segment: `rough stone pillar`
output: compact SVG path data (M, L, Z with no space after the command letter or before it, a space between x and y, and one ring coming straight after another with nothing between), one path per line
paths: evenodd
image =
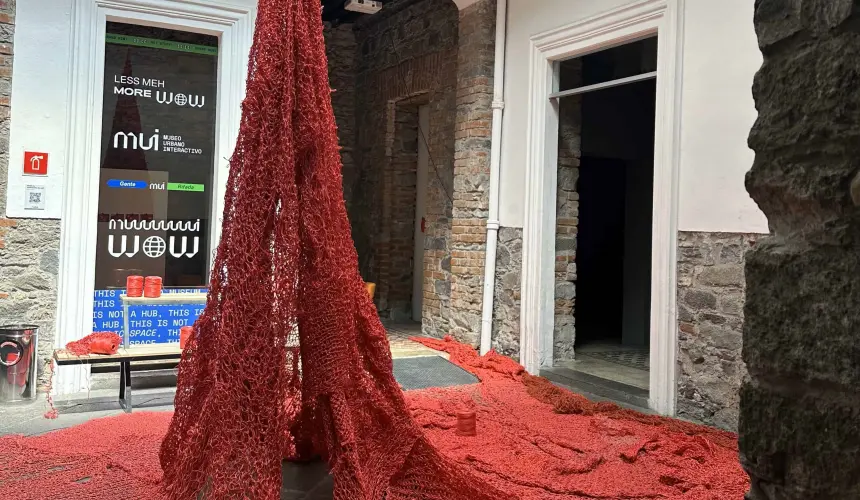
M748 254L743 356L752 379L742 387L739 426L742 464L752 477L750 500L837 499L860 498L860 316L860 121L860 6L853 0L755 0L755 26L765 61L752 86L760 115L749 140L757 156L747 179L747 190L767 216L773 232Z
M454 181L452 230L451 287L452 309L451 333L460 340L477 346L481 329L482 290L486 242L486 221L488 214L488 199L492 116L495 22L495 0L481 0L460 11L457 82L457 111L455 129Z

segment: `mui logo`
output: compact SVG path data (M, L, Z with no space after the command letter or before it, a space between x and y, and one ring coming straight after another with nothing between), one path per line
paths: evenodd
M122 141L122 149L130 149L135 150L140 149L148 151L153 149L157 151L159 150L160 140L159 129L155 129L155 133L150 137L146 145L144 133L135 134L131 132L117 132L113 138L113 148L118 149L120 148L120 141Z

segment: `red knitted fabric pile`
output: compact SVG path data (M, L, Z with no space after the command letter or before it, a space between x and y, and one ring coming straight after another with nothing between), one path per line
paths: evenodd
M691 500L741 500L748 489L750 479L740 466L736 434L678 420L628 410L611 403L597 403L558 387L543 378L529 375L517 362L492 352L482 358L470 347L447 338L443 340L413 338L429 347L449 352L452 361L476 375L482 384L451 389L407 392L407 400L430 441L446 455L471 468L477 476L507 493L503 498L518 497L525 500L664 498ZM474 410L477 416L477 438L458 437L455 432L457 411Z
M342 192L341 163L330 93L319 0L260 0L238 141L230 165L221 238L214 261L207 304L179 364L176 410L160 452L165 488L170 498L189 499L203 491L206 498L275 499L280 495L282 457L305 461L320 455L329 462L335 483L334 499L343 500L459 500L499 499L500 495L435 450L412 419L393 373L387 337L361 279Z
M117 333L111 332L94 332L79 340L70 342L66 346L66 350L78 356L88 355L94 353L93 344L97 344L101 349L95 349L97 353L106 354L111 350L110 354L114 354L122 343L123 339ZM102 350L106 352L97 352Z
M448 351L455 362L480 377L480 385L406 392L406 399L426 438L447 457L472 471L476 483L484 481L502 492L496 499L518 498L529 500L661 498L683 500L741 500L750 483L738 460L735 434L665 418L645 415L604 403L592 403L578 395L554 387L544 379L528 375L513 360L494 354L479 358L470 347L454 342L420 339L426 344ZM125 498L159 500L167 496L159 488L161 477L156 451L172 414L137 412L129 415L94 420L77 427L33 438L14 436L0 437L3 458L0 462L0 497L27 499L114 498L119 490ZM458 411L473 410L477 416L477 437L460 437L455 433Z

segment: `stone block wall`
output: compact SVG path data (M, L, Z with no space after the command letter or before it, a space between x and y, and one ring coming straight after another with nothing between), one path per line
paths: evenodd
M519 359L521 298L523 230L519 228L501 227L498 236L498 241L494 297L494 309L492 343L492 348L501 354L509 356L515 359Z
M430 129L426 134L431 157L425 220L424 329L427 334L440 335L448 332L451 306L451 245L454 180L454 132L457 104L457 72L458 10L450 0L396 0L387 3L380 13L362 18L354 24L357 48L355 64L355 180L350 190L349 211L363 279L378 282L378 306L383 317L391 317L393 308L405 313L411 302L411 294L404 300L395 287L391 296L389 278L402 272L400 262L411 260L413 251L413 233L391 231L395 225L412 227L414 220L415 186L414 175L395 173L398 166L415 170L398 159L409 153L404 148L417 148L417 143L397 134L408 129L396 126L399 112L414 114L413 106L421 103L428 104L430 113ZM404 214L395 200L411 199L412 212Z
M857 158L860 141L860 94L853 83L860 74L860 11L855 0L756 0L754 22L764 60L752 87L759 114L748 141L757 155L746 180L747 190L767 217L773 234L759 241L746 257L746 300L744 312L743 357L751 378L741 390L739 433L741 461L752 480L748 500L860 499L860 332L860 284L860 177Z
M576 286L577 273L576 262L577 239L579 220L579 202L578 183L582 144L582 96L578 95L561 99L559 105L559 139L557 177L555 263L555 299L553 360L558 361L574 359ZM580 84L582 68L580 58L562 63L560 77L566 89Z
M47 368L53 348L56 316L60 226L57 220L11 219L5 218L8 168L21 168L9 165L9 145L11 92L14 34L15 2L7 0L0 3L0 211L0 288L0 324L19 323L31 323L40 326L39 353L39 376L41 385L47 383Z
M454 151L454 191L452 228L451 289L451 313L450 332L457 339L477 346L479 341L483 295L483 281L486 246L486 224L489 206L488 198L492 125L493 78L494 74L495 0L481 0L459 12L457 86L457 102Z
M678 416L733 431L737 429L740 384L748 377L741 356L744 294L744 256L756 241L756 235L745 234L681 232L679 236L678 261L678 386L677 409Z

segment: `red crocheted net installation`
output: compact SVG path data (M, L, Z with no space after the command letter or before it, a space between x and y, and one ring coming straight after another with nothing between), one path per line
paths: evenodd
M334 498L345 500L466 500L497 499L501 497L456 464L442 457L427 441L411 417L393 373L388 340L360 276L342 191L341 161L332 106L319 0L260 0L238 140L230 165L220 243L214 260L208 302L179 364L175 414L160 451L168 497L185 500L203 492L206 498L279 498L282 459L307 460L320 456L329 462L335 485Z
M471 471L477 483L483 481L504 493L496 499L548 500L661 498L683 500L741 500L750 484L738 461L736 435L669 419L639 414L605 403L594 404L575 394L554 387L544 379L527 375L517 363L493 353L479 358L471 348L452 341L421 341L449 352L454 362L478 376L480 385L406 392L406 400L425 437L450 460ZM121 490L125 498L165 499L157 451L172 414L137 412L129 415L94 420L77 427L37 437L0 436L3 458L0 462L0 497L48 500L74 498L109 499ZM477 437L463 437L456 434L457 414L465 409L477 414Z

